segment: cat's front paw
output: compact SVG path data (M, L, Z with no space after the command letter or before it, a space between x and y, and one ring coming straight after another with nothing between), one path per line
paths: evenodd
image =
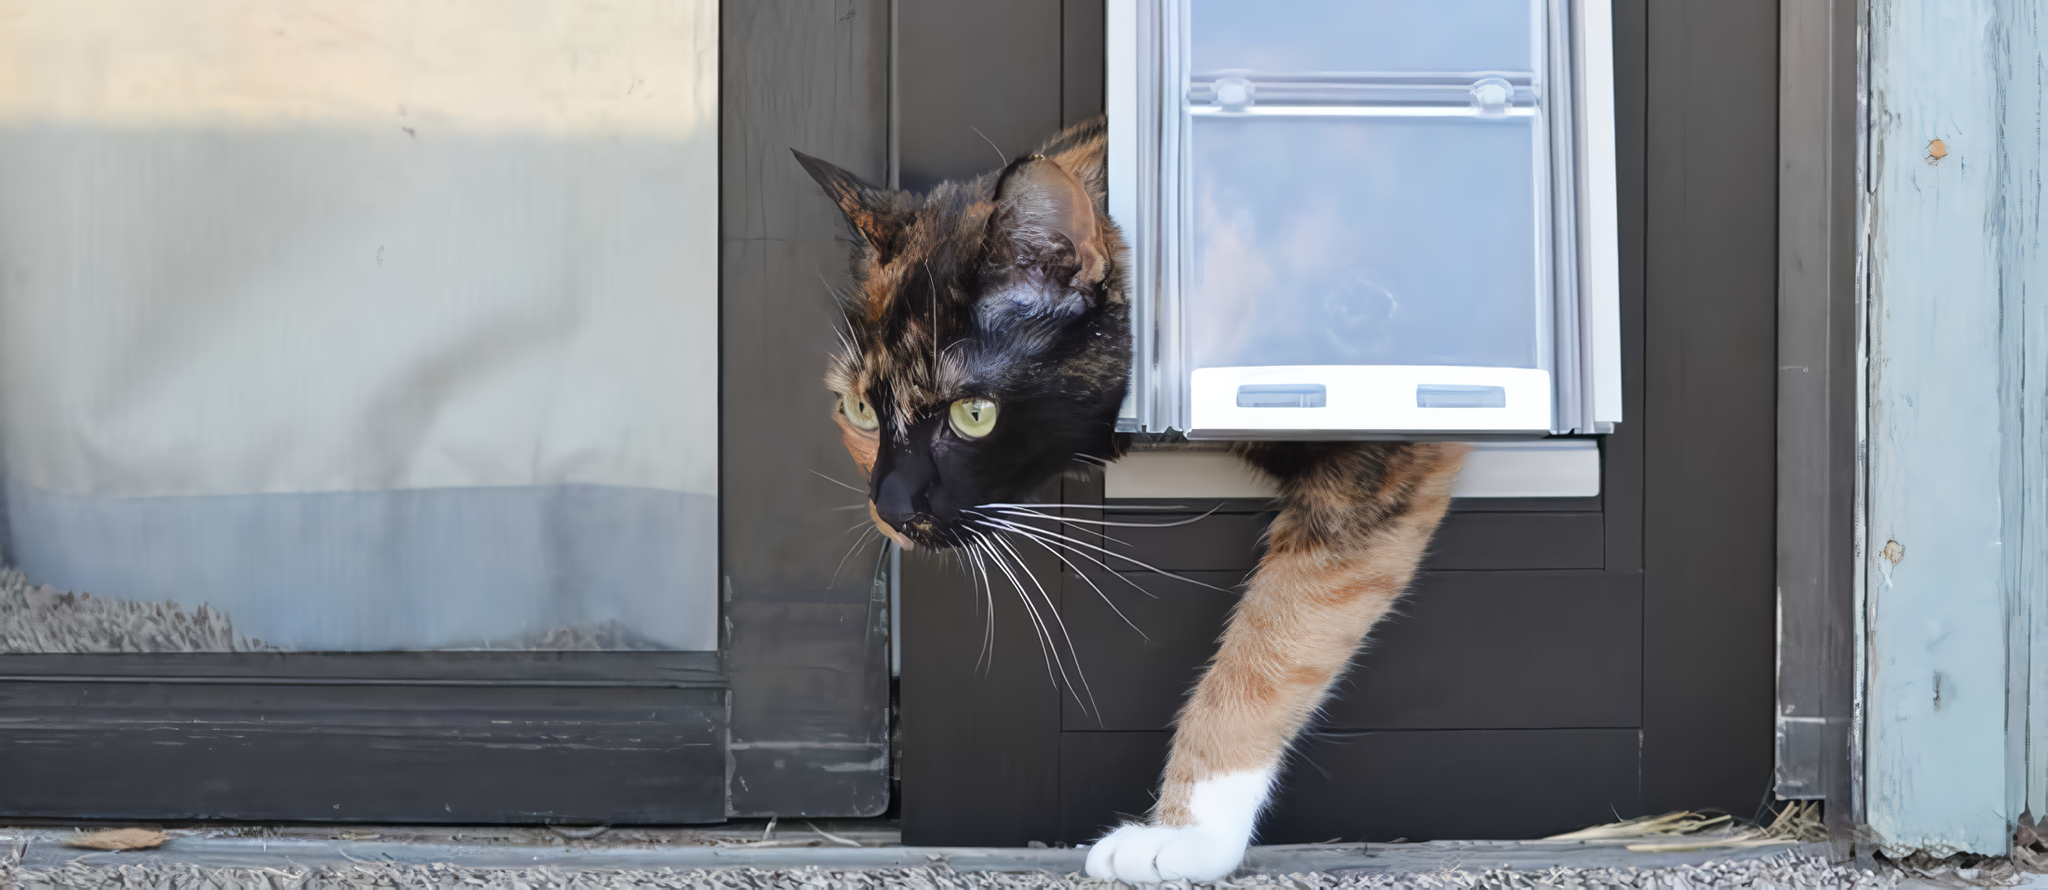
M1137 883L1154 883L1173 880L1210 881L1224 877L1237 868L1247 848L1248 838L1243 833L1230 838L1223 832L1201 826L1171 827L1137 824L1126 824L1107 835L1090 848L1086 863L1087 874L1092 878Z

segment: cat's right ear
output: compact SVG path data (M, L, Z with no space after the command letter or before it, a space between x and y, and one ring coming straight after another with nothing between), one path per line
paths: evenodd
M833 164L792 149L795 158L840 208L849 222L875 251L877 264L886 263L896 252L896 240L904 222L901 204L896 193L870 185L851 173Z

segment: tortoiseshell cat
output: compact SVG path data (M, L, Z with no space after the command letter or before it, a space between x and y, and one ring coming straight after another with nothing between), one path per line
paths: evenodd
M869 476L869 510L878 529L906 549L962 547L1001 533L1004 513L1079 459L1112 460L1122 452L1113 424L1126 390L1131 358L1125 242L1106 212L1105 127L1099 119L1077 126L1002 170L918 195L872 187L837 167L799 153L798 159L842 209L858 236L853 259L855 288L845 308L851 338L825 379L838 398L834 416L853 458ZM1233 451L1278 484L1282 508L1269 533L1268 550L1234 612L1218 653L1178 717L1173 749L1149 823L1119 826L1089 849L1088 874L1131 881L1218 879L1239 864L1288 747L1367 634L1408 585L1446 506L1466 448L1455 444L1240 442Z

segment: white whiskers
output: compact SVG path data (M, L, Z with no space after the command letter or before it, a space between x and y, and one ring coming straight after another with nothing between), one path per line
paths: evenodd
M1164 570L1124 554L1059 533L1030 527L1013 521L994 517L985 517L981 522L990 523L1004 530L1039 538L1047 543L1069 548L1082 547L1130 563L1144 570L1214 590L1229 592L1225 589Z
M1180 521L1159 523L1140 523L1060 517L1024 508L1004 507L996 507L997 511L1009 515L1050 520L1060 522L1109 527L1148 528L1168 528L1188 525L1206 518L1220 509L1220 505L1200 515Z
M813 475L839 486L866 496L868 492L866 488L857 487L834 478L816 470L812 470Z
M828 583L828 587L835 585L840 574L843 570L848 559L864 545L874 538L880 536L879 531L870 523L863 523L867 527L847 550L835 568ZM860 526L853 527L841 534L850 533Z
M1045 511L1066 508L1104 509L1102 505L1028 504L994 503L963 511L965 522L959 529L953 556L972 586L977 611L985 616L981 648L974 667L980 672L993 666L995 591L999 578L1014 590L1038 641L1048 681L1069 694L1084 712L1102 718L1074 641L1050 589L1037 575L1014 542L1017 538L1033 543L1071 570L1127 626L1149 643L1149 637L1091 576L1096 569L1107 573L1149 597L1158 597L1111 564L1128 564L1129 570L1144 571L1219 591L1230 591L1158 567L1128 555L1036 523L1071 523L1100 535L1100 527L1168 528L1187 525L1212 515L1221 505L1195 517L1156 523L1071 518ZM1148 505L1145 509L1188 509L1184 507Z

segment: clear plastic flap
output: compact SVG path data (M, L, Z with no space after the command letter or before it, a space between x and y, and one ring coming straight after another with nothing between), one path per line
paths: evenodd
M1196 75L1229 68L1274 71L1533 71L1536 35L1534 10L1529 0L1270 0L1253 4L1236 0L1193 0L1189 66Z
M1196 117L1192 142L1192 253L1187 298L1191 360L1196 368L1268 365L1453 365L1539 368L1541 288L1532 117L1264 117L1218 113Z

